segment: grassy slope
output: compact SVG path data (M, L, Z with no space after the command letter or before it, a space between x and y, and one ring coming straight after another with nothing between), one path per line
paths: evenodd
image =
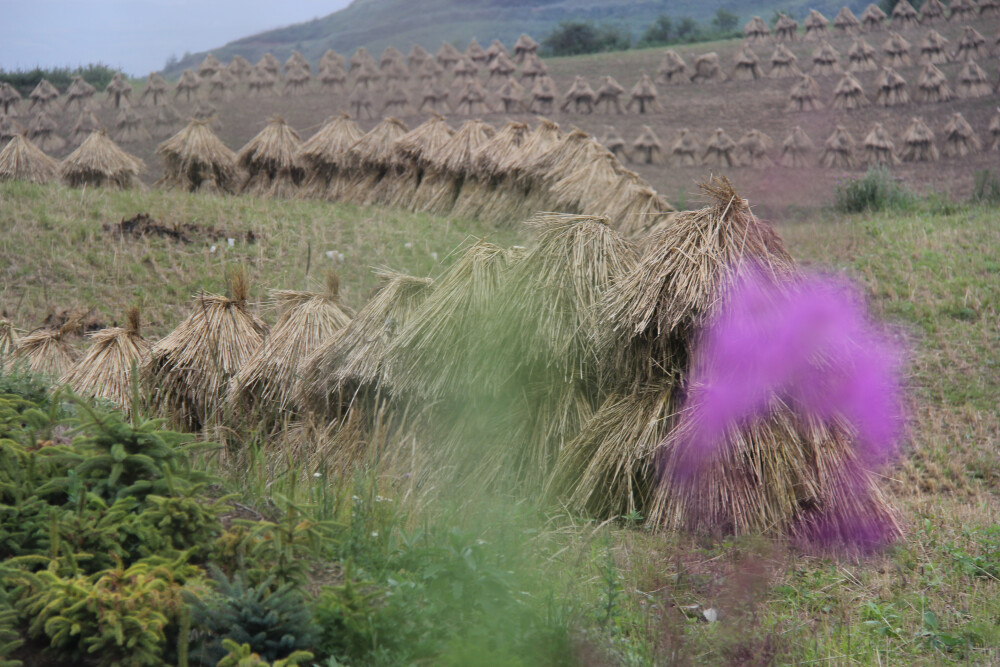
M902 460L886 475L908 533L906 540L883 554L858 562L804 555L772 542L745 540L705 543L616 526L597 527L558 517L543 537L526 534L550 586L591 628L579 642L600 653L612 652L625 664L664 664L672 653L706 665L774 653L782 663L821 660L829 664L930 664L964 657L983 664L995 659L1000 640L1000 541L997 497L1000 384L996 378L1000 292L996 255L1000 240L994 211L977 207L846 217L823 213L779 228L793 254L813 269L844 271L867 289L874 314L902 331L912 351L913 416L911 441ZM114 193L0 184L0 265L4 266L2 306L23 326L33 326L50 303L97 306L109 320L141 294L160 334L177 322L187 307L187 297L200 288L221 290L224 263L251 259L259 286L296 287L304 283L306 247L312 242L313 277L330 247L344 253L343 280L351 305L360 305L372 283L367 267L381 264L423 275L438 270L429 252L444 256L469 235L487 234L502 244L520 239L513 231L500 233L419 216L312 203L202 197L166 192ZM217 254L207 253L208 242L183 247L161 239L123 244L107 240L99 225L143 210L164 221L195 221L259 234L260 243ZM683 619L676 607L696 604L719 609L722 621L711 625ZM267 493L266 469L247 493Z
M735 3L730 0L640 0L505 0L426 0L416 3L399 0L368 0L355 2L347 8L323 17L246 37L210 50L225 62L238 53L254 62L268 50L284 61L294 48L314 62L330 47L346 54L363 45L375 54L391 44L405 53L415 42L434 52L443 41L456 42L463 48L473 36L485 46L494 39L500 39L510 47L525 31L539 40L561 21L569 19L586 19L611 22L628 28L637 36L662 12L676 18L689 16L701 22L708 21L719 8L734 12L744 21L757 14L769 19L776 10L789 11L800 20L812 7L832 18L845 2L841 0L757 0ZM196 67L207 53L186 54L167 74L177 74L185 67ZM866 3L856 0L845 3L860 13Z

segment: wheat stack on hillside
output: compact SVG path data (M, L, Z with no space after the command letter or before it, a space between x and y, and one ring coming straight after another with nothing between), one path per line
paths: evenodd
M976 16L977 10L977 5L975 0L952 0L949 6L950 10L950 21L967 21L972 19Z
M340 199L347 184L350 180L348 151L364 134L356 122L346 113L328 119L321 129L308 140L301 145L296 156L306 172L306 177L301 191L303 196L333 200Z
M214 74L209 80L209 87L208 98L212 100L218 100L225 101L229 99L236 86L237 81L224 67Z
M0 181L23 181L35 183L47 183L56 179L59 165L57 161L47 155L27 138L20 134L16 134L0 151Z
M698 154L702 152L702 147L696 136L686 128L682 128L679 132L679 136L671 148L671 153L674 164L682 166L693 166L699 163Z
M940 22L944 20L946 16L946 8L941 0L926 0L920 8L920 12L921 22L925 24L930 24Z
M198 67L197 72L198 76L206 80L210 79L221 70L223 69L223 65L213 54L209 53Z
M620 98L625 92L623 87L611 76L605 76L602 80L601 86L597 89L597 97L595 106L599 112L610 113L613 107L617 114L623 114Z
M737 142L737 151L738 163L742 166L761 168L768 167L771 163L768 154L772 144L771 138L757 129L751 129Z
M681 56L675 51L671 49L664 52L657 70L657 75L656 82L665 85L675 85L687 81L687 67L685 62Z
M366 61L361 66L354 74L355 83L353 88L357 89L361 88L370 92L376 88L379 81L383 78L381 72L375 63Z
M245 414L257 410L269 415L274 415L299 409L298 400L299 385L306 370L305 364L314 353L335 338L350 322L355 313L341 302L339 292L339 278L332 272L327 275L326 288L323 292L277 290L271 291L271 298L279 312L278 321L263 342L234 376L229 385L227 400L232 408Z
M304 70L307 73L311 73L311 67L309 62L300 52L293 50L291 54L284 64L284 69L286 78L293 72ZM393 48L396 56L401 58L401 54Z
M308 91L312 76L310 69L306 66L296 66L286 72L284 91L293 94L301 94Z
M848 49L848 71L854 73L869 71L876 71L878 67L875 48L860 38L857 38Z
M237 164L246 173L239 191L265 197L289 198L296 194L297 188L304 178L304 169L296 157L301 144L299 136L280 116L274 116L268 121L268 125L245 145L237 154Z
M62 137L57 134L58 128L57 122L44 110L33 117L27 128L27 135L41 150L49 152L55 152L60 150L65 147L66 142Z
M640 161L646 164L662 164L664 159L663 152L663 146L653 129L648 125L644 125L640 134L633 143L633 148Z
M385 176L373 186L366 199L366 203L376 203L410 209L414 204L414 196L421 181L427 174L432 156L436 155L453 136L453 132L441 116L435 115L417 127L398 137L392 145L392 158Z
M887 16L876 4L869 4L860 17L863 29L867 32L875 32L885 29L885 20Z
M811 73L816 76L829 76L837 74L841 72L839 64L839 54L833 46L828 41L824 40L821 45L814 50L812 54L813 67Z
M748 47L744 47L738 53L736 59L732 76L732 80L757 80L763 77L763 73L760 66L759 59L753 51Z
M92 111L85 111L80 114L74 122L71 128L69 139L70 143L74 145L79 145L88 136L94 131L100 128L100 123Z
M318 78L320 82L321 88L324 92L334 95L342 95L346 89L348 79L348 75L343 66L338 64L321 64L318 69Z
M436 53L435 58L440 65L447 71L451 71L463 57L463 54L459 51L451 44L443 41L442 45Z
M528 110L533 113L552 113L555 109L555 101L559 94L555 83L553 79L547 75L543 75L536 78L529 95Z
M834 109L845 110L851 110L863 108L870 106L870 102L866 96L860 82L850 72L846 72L837 84L834 90L834 95L832 106Z
M800 75L801 73L796 65L797 57L783 44L779 43L776 47L770 58L771 66L769 77L774 79L789 78Z
M950 118L944 129L945 144L942 153L947 157L963 157L981 150L982 146L978 136L960 112L954 112Z
M980 17L985 19L990 18L995 18L1000 16L1000 0L979 0L979 7Z
M488 62L491 63L501 56L510 58L510 54L504 44L498 39L494 39L490 46L486 51Z
M810 111L814 111L822 109L823 105L819 98L819 87L816 81L810 75L802 73L799 79L792 87L790 91L790 100L787 110L793 112Z
M935 161L940 157L935 144L935 136L933 132L921 118L913 117L911 123L903 137L904 147L901 153L901 159L906 162L926 162Z
M150 103L154 106L158 106L166 102L168 89L166 81L156 72L152 72L148 76L140 97L140 104Z
M12 323L8 320L4 318L0 318L0 365L4 365L17 347L19 336L18 332Z
M19 135L24 133L24 129L10 116L0 115L0 145L4 145L11 140L14 136Z
M920 16L908 0L899 0L893 8L890 17L893 26L896 30L900 30L917 28L920 23Z
M375 64L374 59L365 47L359 47L351 56L349 60L349 72L353 74L364 66L370 64Z
M594 103L596 100L596 94L584 76L577 76L571 86L564 95L560 111L566 112L573 106L575 113L592 113Z
M3 115L6 116L16 114L17 106L22 98L21 94L8 82L0 82L0 107L2 107Z
M950 61L948 50L949 41L935 30L930 30L921 42L919 47L920 51L919 62L924 65L929 64L944 64Z
M548 71L547 67L537 55L529 55L521 67L521 81L528 85L533 85L538 78L546 76Z
M601 200L601 194L610 190L614 190L620 181L627 177L617 159L608 151L595 151L594 156L552 184L549 190L549 199L555 204L549 208L563 212L597 216L610 214L610 211L596 208Z
M423 47L418 44L414 44L411 49L407 57L407 64L411 71L417 71L429 60L433 60L433 57Z
M803 24L805 31L805 40L818 41L827 37L828 33L828 25L829 21L817 10L811 9Z
M76 360L79 354L73 345L73 340L81 331L81 322L75 318L70 320L57 329L44 329L33 331L19 339L11 357L11 365L25 364L31 373L46 376L56 379L64 375Z
M958 42L954 60L963 61L988 58L988 53L986 47L986 40L976 29L971 26L966 26Z
M513 47L513 58L516 64L522 64L527 56L532 55L537 55L539 44L526 34L522 34Z
M132 107L129 103L125 103L120 108L116 116L115 131L115 139L122 143L131 143L145 141L151 138L143 123L143 119L136 109Z
M795 126L787 138L783 141L781 153L778 162L783 166L790 168L804 168L813 165L812 154L814 150L814 143L800 126Z
M159 145L156 152L162 157L164 166L164 175L158 183L192 192L204 189L213 192L234 193L238 187L237 159L235 153L223 144L204 121L192 120L188 125L175 135Z
M355 85L348 98L348 104L351 110L353 116L359 119L374 119L375 115L373 109L373 99L370 91L365 85Z
M249 283L244 271L238 270L229 274L228 296L204 293L195 296L192 312L177 328L153 346L141 370L154 409L169 416L175 425L195 431L219 419L228 384L265 340L268 327L248 310Z
M926 64L922 70L918 80L918 89L917 98L919 102L928 103L947 102L954 98L954 95L943 72L934 65Z
M428 278L417 278L387 271L378 271L381 288L341 331L306 359L300 371L302 378L299 388L301 404L316 413L331 418L339 415L343 406L352 402L360 391L378 392L385 387L386 353L390 345L422 303L432 291L433 281Z
M776 41L781 42L791 42L797 40L798 26L798 22L784 14L779 14L774 26L774 36Z
M859 20L849 8L845 6L838 13L835 17L833 22L835 31L838 35L852 35L860 31L861 24Z
M891 166L898 165L900 161L896 154L894 142L888 132L881 123L876 122L872 129L864 138L863 163L870 165L884 165Z
M890 107L908 104L910 101L909 95L906 89L906 80L890 67L884 66L882 71L876 79L875 84L878 89L876 95L875 106Z
M280 80L281 72L281 64L273 54L267 51L259 60L255 67L267 73L276 80Z
M176 100L183 95L184 101L189 103L193 97L197 98L197 93L201 86L201 81L193 71L189 69L185 69L182 74L175 87L174 99Z
M172 130L180 122L181 118L176 109L171 104L166 104L156 107L157 110L153 122L159 136L167 136Z
M261 97L273 95L276 81L276 77L266 70L256 65L251 72L247 80L248 92L251 97Z
M731 167L736 165L736 159L734 154L736 149L736 142L721 128L717 128L707 143L705 152L702 158L702 162L707 165Z
M620 162L625 163L632 160L627 150L627 146L624 139L614 126L606 125L604 134L599 142L616 157Z
M62 161L59 169L62 180L71 187L109 187L124 189L143 186L138 177L145 167L142 161L119 148L106 134L104 129L94 132L75 150Z
M490 114L492 110L489 104L487 94L481 83L477 79L473 79L464 85L458 96L458 102L454 109L456 113L467 115L475 115Z
M516 71L516 66L509 57L502 53L497 57L489 62L488 69L489 73L488 82L500 82L507 81Z
M828 168L836 168L849 169L854 167L856 163L854 153L855 141L846 128L841 125L837 125L833 133L826 139L820 159L821 165Z
M631 90L630 94L630 98L626 106L626 110L631 111L634 106L637 110L639 114L644 114L648 112L662 112L664 108L657 102L658 92L650 77L643 72L639 80Z
M1000 108L998 108L991 120L988 128L991 138L990 149L995 151L1000 150Z
M141 334L141 322L138 308L130 308L126 314L126 326L102 329L90 335L92 343L85 353L59 380L59 384L69 384L76 393L110 401L122 408L126 416L131 416L133 407L133 397L136 392L135 371L146 359L150 352L151 346Z
M752 44L757 44L766 42L770 37L771 32L766 22L760 16L753 16L743 29L745 42Z
M42 78L29 95L31 102L29 106L29 111L44 111L49 109L54 106L54 102L58 98L60 94L57 88L46 79Z
M959 81L958 92L959 97L967 99L971 99L989 96L993 92L985 71L973 60L968 60L958 74Z
M725 81L725 76L722 71L718 54L714 52L711 52L697 57L694 62L694 71L690 78L693 83L712 82L718 82Z
M95 88L80 76L74 76L71 84L66 91L66 101L64 107L66 111L71 111L76 110L82 112L89 109L94 96L96 92Z
M895 68L900 68L912 66L912 61L910 53L910 44L898 32L892 32L883 44L882 49L885 59L885 65Z
M226 68L230 75L237 81L242 82L246 80L253 68L249 61L241 55L237 54L230 61Z

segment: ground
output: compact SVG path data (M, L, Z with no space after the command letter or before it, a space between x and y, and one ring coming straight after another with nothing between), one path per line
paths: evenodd
M911 401L909 434L900 457L882 474L907 534L889 550L857 559L804 552L780 541L752 539L709 541L647 532L632 518L601 525L558 513L521 536L546 590L556 591L573 612L565 621L585 628L574 639L580 660L590 664L766 664L768 656L781 663L878 664L931 664L960 660L990 665L1000 658L1000 569L998 419L1000 344L997 210L934 200L904 211L846 216L826 209L795 213L776 225L792 253L809 270L844 273L862 286L873 315L905 341L910 354L908 379ZM325 250L343 252L342 282L348 303L360 307L374 284L369 267L385 266L422 275L439 273L454 247L481 235L503 244L525 242L523 230L490 230L479 223L339 205L191 195L169 191L113 192L5 183L0 186L0 254L4 313L25 329L40 324L53 308L93 308L104 325L117 320L126 305L142 300L151 338L165 334L189 309L189 296L201 289L222 291L225 265L249 262L254 276L253 307L274 321L265 306L265 288L298 288L331 264ZM207 230L189 243L164 237L122 238L104 227L143 212L172 228L186 222ZM263 467L235 473L246 502L297 488ZM456 522L480 532L477 515L466 508ZM705 608L718 611L718 623L701 622ZM229 249L222 234L237 239Z

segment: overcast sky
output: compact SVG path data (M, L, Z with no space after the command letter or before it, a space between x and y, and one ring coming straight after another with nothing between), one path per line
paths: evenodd
M4 28L0 43L0 68L8 70L41 66L77 66L99 61L120 68L133 75L142 75L161 68L169 56L206 50L254 33L323 16L348 5L349 0L0 0L0 23Z

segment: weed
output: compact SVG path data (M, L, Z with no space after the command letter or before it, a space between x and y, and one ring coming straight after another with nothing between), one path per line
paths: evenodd
M835 209L846 213L877 212L886 210L903 211L912 208L916 199L912 192L894 178L887 167L880 165L869 168L865 175L859 178L850 177L837 183L835 187Z

